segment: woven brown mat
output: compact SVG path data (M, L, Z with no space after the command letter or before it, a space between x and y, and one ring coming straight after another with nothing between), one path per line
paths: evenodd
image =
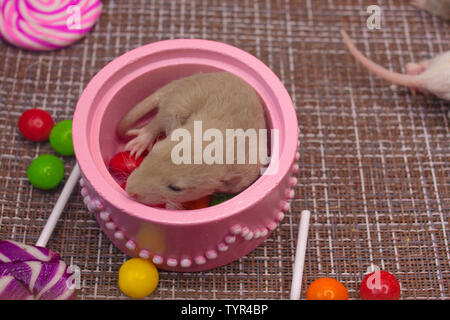
M26 169L35 156L45 153L54 154L48 143L32 143L21 137L16 124L21 113L32 106L50 111L56 121L71 118L78 98L91 77L114 58L136 47L159 40L177 38L203 38L226 42L249 52L265 62L280 78L291 95L297 109L301 139L298 183L292 210L268 239L252 253L229 265L205 272L193 273L174 273L161 271L159 287L148 299L222 298L233 299L288 299L300 211L308 208L312 213L303 284L304 288L316 278L326 276L336 278L347 286L351 299L359 299L359 285L369 265L374 264L394 274L400 282L402 299L448 299L450 295L449 239L450 181L448 102L421 95L414 96L403 87L396 88L372 75L354 61L342 43L339 29L346 29L364 53L392 70L402 71L407 62L429 58L450 48L450 24L408 5L407 1L376 1L382 10L381 30L368 30L366 8L375 1L358 0L252 1L217 1L105 0L102 15L94 29L81 41L66 49L45 53L28 53L0 42L0 237L34 244L62 188L47 192L32 188L26 177ZM75 191L49 243L50 248L60 253L65 261L81 268L81 288L77 297L83 299L125 299L118 288L118 268L128 257L115 248L100 230L94 218L85 208L79 193ZM64 158L67 178L74 164L74 158Z

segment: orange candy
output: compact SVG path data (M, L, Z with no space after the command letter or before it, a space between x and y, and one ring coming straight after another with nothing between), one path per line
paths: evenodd
M187 210L191 210L200 209L204 208L209 207L211 200L211 195L209 195L202 198L198 199L183 203L183 207Z
M348 300L348 292L346 288L343 284L336 280L331 278L324 277L317 279L311 283L306 292L306 300Z

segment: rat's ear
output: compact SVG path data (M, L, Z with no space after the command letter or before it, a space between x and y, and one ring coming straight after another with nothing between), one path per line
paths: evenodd
M242 180L243 178L241 174L237 174L235 173L227 177L220 180L221 184L218 191L220 192L229 193L227 192L232 192L235 188Z

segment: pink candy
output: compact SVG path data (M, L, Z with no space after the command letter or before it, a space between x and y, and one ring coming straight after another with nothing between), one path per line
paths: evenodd
M26 49L40 51L45 51L57 49L65 47L82 38L93 26L101 13L102 5L100 0L0 0L0 36L8 42L16 46Z
M0 300L25 300L23 299L64 300L71 299L74 295L75 291L70 280L71 275L67 272L68 266L60 259L59 255L46 248L26 245L12 241L0 240Z

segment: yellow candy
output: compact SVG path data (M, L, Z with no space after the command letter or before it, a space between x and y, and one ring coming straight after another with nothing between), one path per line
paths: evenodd
M138 258L134 258L125 262L119 269L119 287L123 293L132 298L143 298L149 295L154 291L158 284L159 278L158 270L153 263L146 259Z

